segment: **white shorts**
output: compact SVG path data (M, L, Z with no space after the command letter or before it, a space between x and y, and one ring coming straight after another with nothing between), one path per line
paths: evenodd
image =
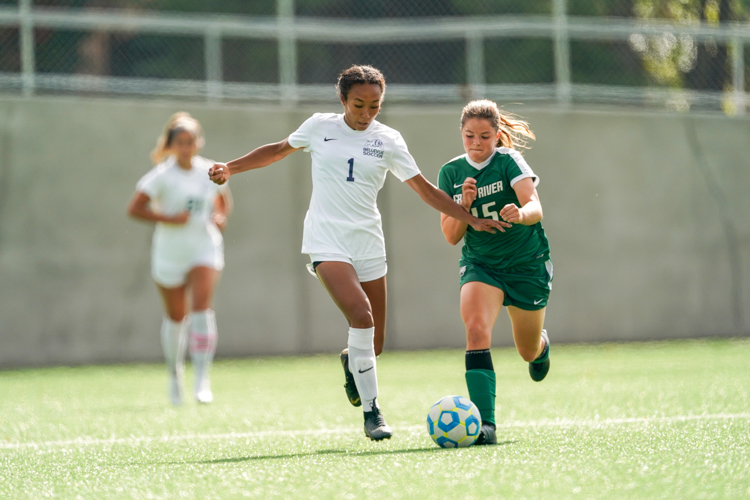
M330 254L310 254L311 263L307 265L307 269L313 276L317 277L313 263L330 261L341 262L345 262L351 264L354 268L360 282L367 282L376 280L383 277L387 274L387 262L385 257L381 257L359 260L353 260L345 256Z
M217 228L216 232L211 231L201 234L155 234L152 246L151 275L155 282L159 285L166 288L172 288L180 286L186 283L188 273L195 267L207 267L220 271L224 268L224 261L223 240Z

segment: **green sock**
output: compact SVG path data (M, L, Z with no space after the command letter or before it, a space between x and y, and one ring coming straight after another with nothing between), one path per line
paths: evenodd
M490 370L481 369L466 370L465 376L470 399L479 409L483 423L495 424L495 411L496 379L495 372Z

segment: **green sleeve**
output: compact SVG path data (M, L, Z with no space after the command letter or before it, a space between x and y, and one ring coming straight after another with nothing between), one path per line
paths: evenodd
M506 158L504 168L504 173L507 181L509 181L523 174L523 173L517 162L509 155Z
M438 176L438 187L452 197L454 194L453 184L451 176L446 164L440 170Z

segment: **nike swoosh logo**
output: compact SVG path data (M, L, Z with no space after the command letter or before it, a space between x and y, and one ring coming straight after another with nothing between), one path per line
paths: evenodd
M452 187L456 188L460 188L464 185L462 184L454 184L454 186Z
M365 370L357 370L359 371L357 372L361 374L371 370L374 368L374 367L375 366L371 367Z
M534 305L537 305L545 299L538 299L540 300L535 300L534 303Z
M337 140L337 138L330 138L324 137L324 142L327 142L333 140Z

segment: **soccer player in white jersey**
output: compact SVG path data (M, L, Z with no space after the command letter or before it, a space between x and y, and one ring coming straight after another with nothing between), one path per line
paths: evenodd
M178 405L182 402L183 361L188 344L195 372L195 396L199 403L210 403L213 399L209 378L209 371L216 348L217 330L214 312L211 308L214 290L224 263L222 231L226 224L231 207L231 197L227 186L219 186L207 179L207 173L214 162L196 155L205 142L200 124L184 111L171 117L152 154L152 160L157 165L141 178L127 211L133 218L156 223L152 244L152 266L151 273L160 293L165 311L161 329L161 340L169 374L169 395L173 404ZM191 309L188 316L188 301Z
M259 147L242 157L227 163L216 163L209 172L210 178L222 186L232 175L269 165L300 149L311 153L313 189L309 209L305 218L302 251L310 256L309 269L314 272L349 322L348 347L340 354L347 381L345 386L350 403L363 406L365 435L372 440L390 439L392 432L379 409L375 358L383 351L386 319L386 255L380 214L375 202L388 170L412 188L427 204L472 226L475 230L493 232L510 226L501 221L483 220L475 217L423 177L399 132L376 121L385 93L385 80L381 72L371 66L351 66L338 77L337 91L344 109L342 114L314 114L286 139Z

